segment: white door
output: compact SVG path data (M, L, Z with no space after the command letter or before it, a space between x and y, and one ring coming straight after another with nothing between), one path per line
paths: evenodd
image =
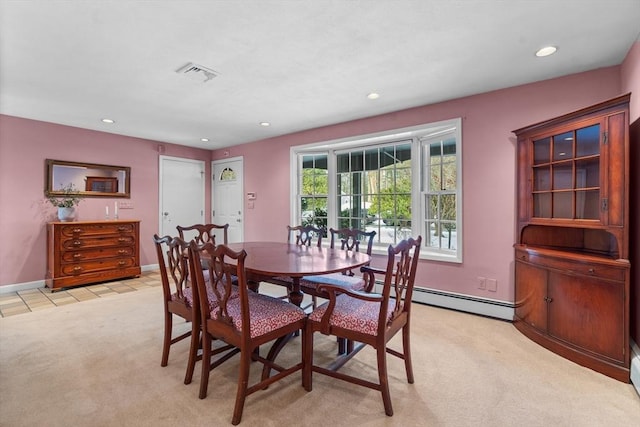
M212 161L212 222L216 224L229 224L228 235L228 243L243 242L243 157L234 158L216 161Z
M187 226L204 223L205 189L205 162L201 161L165 156L160 156L159 172L160 188L159 200L160 214L160 236L168 235L177 237L176 225Z

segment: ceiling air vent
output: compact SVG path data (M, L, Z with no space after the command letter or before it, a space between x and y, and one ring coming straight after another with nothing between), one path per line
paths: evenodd
M217 77L218 73L212 69L199 65L192 63L187 63L187 64L179 68L176 73L185 75L191 78L200 82L204 83Z

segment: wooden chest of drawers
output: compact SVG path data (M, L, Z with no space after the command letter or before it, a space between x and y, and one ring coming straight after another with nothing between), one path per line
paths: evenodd
M139 221L121 220L104 221L50 222L47 227L47 266L46 285L52 289L56 289L111 280L121 278L138 276L141 272L139 253Z

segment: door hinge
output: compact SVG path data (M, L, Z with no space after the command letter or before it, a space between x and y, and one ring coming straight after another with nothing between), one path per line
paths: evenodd
M608 144L608 132L604 131L606 132L603 132L603 144L606 145Z
M602 201L602 211L607 211L608 209L608 198L603 198Z
M215 210L212 210L212 216L216 217L215 216Z

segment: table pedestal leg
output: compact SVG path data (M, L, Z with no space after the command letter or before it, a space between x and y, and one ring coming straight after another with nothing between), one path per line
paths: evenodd
M301 306L304 294L300 291L300 277L292 277L292 288L289 294L289 298L290 302L300 307Z

